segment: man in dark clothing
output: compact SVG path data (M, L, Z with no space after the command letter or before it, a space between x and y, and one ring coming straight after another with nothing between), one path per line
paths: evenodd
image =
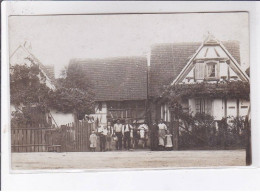
M133 140L132 144L133 142L132 148L135 149L138 147L138 144L140 137L138 133L138 129L137 124L134 124L133 129Z
M107 133L107 129L105 127L105 130L103 126L99 126L97 132L98 130L98 133L100 141L100 149L101 153L103 151L105 151L106 137Z
M151 132L151 150L153 151L158 150L158 129L159 131L158 125L156 121L154 121L152 125Z
M128 150L130 149L131 138L130 137L130 132L133 128L131 124L130 126L129 120L128 122L127 120L125 125L123 125L123 133L124 139L123 137L124 143L124 148ZM127 147L126 145L127 143Z

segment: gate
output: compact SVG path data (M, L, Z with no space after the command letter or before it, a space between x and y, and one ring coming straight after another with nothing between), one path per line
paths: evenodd
M89 141L89 137L91 133L91 131L95 129L95 123L89 123L86 121L77 121L73 123L70 123L61 127L62 133L62 139L61 144L63 153L64 152L82 152L89 151L89 145L90 145Z

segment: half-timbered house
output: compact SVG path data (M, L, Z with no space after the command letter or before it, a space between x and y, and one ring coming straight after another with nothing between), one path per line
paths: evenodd
M73 66L78 65L82 66L84 71L87 75L89 81L95 95L94 99L95 101L95 111L92 115L102 124L106 124L108 120L123 119L128 119L133 121L131 122L137 122L145 119L147 95L147 61L146 57L140 56L135 57L120 57L114 58L92 59L72 59L68 68L73 68Z
M149 97L151 109L156 111L151 111L151 119L163 119L168 123L171 119L168 103L163 101L157 100L161 97L166 86L184 85L197 86L202 83L212 87L221 86L226 83L235 82L249 82L249 77L242 69L240 63L240 49L239 42L235 41L220 42L211 35L202 43L187 43L165 44L158 44L153 46L151 50L151 55L149 81ZM248 99L232 96L221 97L221 95L213 95L197 96L193 94L187 95L182 100L182 108L193 115L197 113L205 113L213 116L216 121L224 118L231 117L246 116L248 113L250 103Z

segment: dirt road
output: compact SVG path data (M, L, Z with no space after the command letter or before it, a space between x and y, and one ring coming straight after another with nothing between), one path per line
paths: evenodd
M146 151L138 151L106 152L97 152L93 153L89 152L49 153L48 152L28 153L12 153L12 169L17 170L42 169L98 169L121 168L157 168L180 167L203 167L226 166L245 166L245 150L227 150L225 151L160 151L156 152Z

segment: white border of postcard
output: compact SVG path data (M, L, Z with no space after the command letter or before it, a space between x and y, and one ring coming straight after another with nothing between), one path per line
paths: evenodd
M2 2L2 82L1 92L2 98L1 110L2 116L1 120L2 166L2 190L78 190L82 189L95 190L123 190L127 189L166 190L172 189L179 190L205 190L234 189L238 190L245 189L260 189L258 182L260 175L260 169L258 168L260 164L260 132L258 129L260 126L260 119L256 119L259 111L260 99L259 85L260 81L260 70L259 66L260 58L257 54L260 49L260 42L257 36L260 32L260 22L256 20L260 17L260 3L256 2L106 2L71 2L67 1L61 2L21 2L10 1L8 2ZM249 11L250 39L251 94L252 114L252 149L253 161L251 167L205 168L183 168L163 170L132 170L128 171L124 170L93 171L81 170L45 170L23 171L16 173L10 172L10 146L9 105L9 80L8 61L9 57L8 48L8 16L13 15L39 15L62 14L84 14L139 13L167 13L190 12L229 12L232 11Z

